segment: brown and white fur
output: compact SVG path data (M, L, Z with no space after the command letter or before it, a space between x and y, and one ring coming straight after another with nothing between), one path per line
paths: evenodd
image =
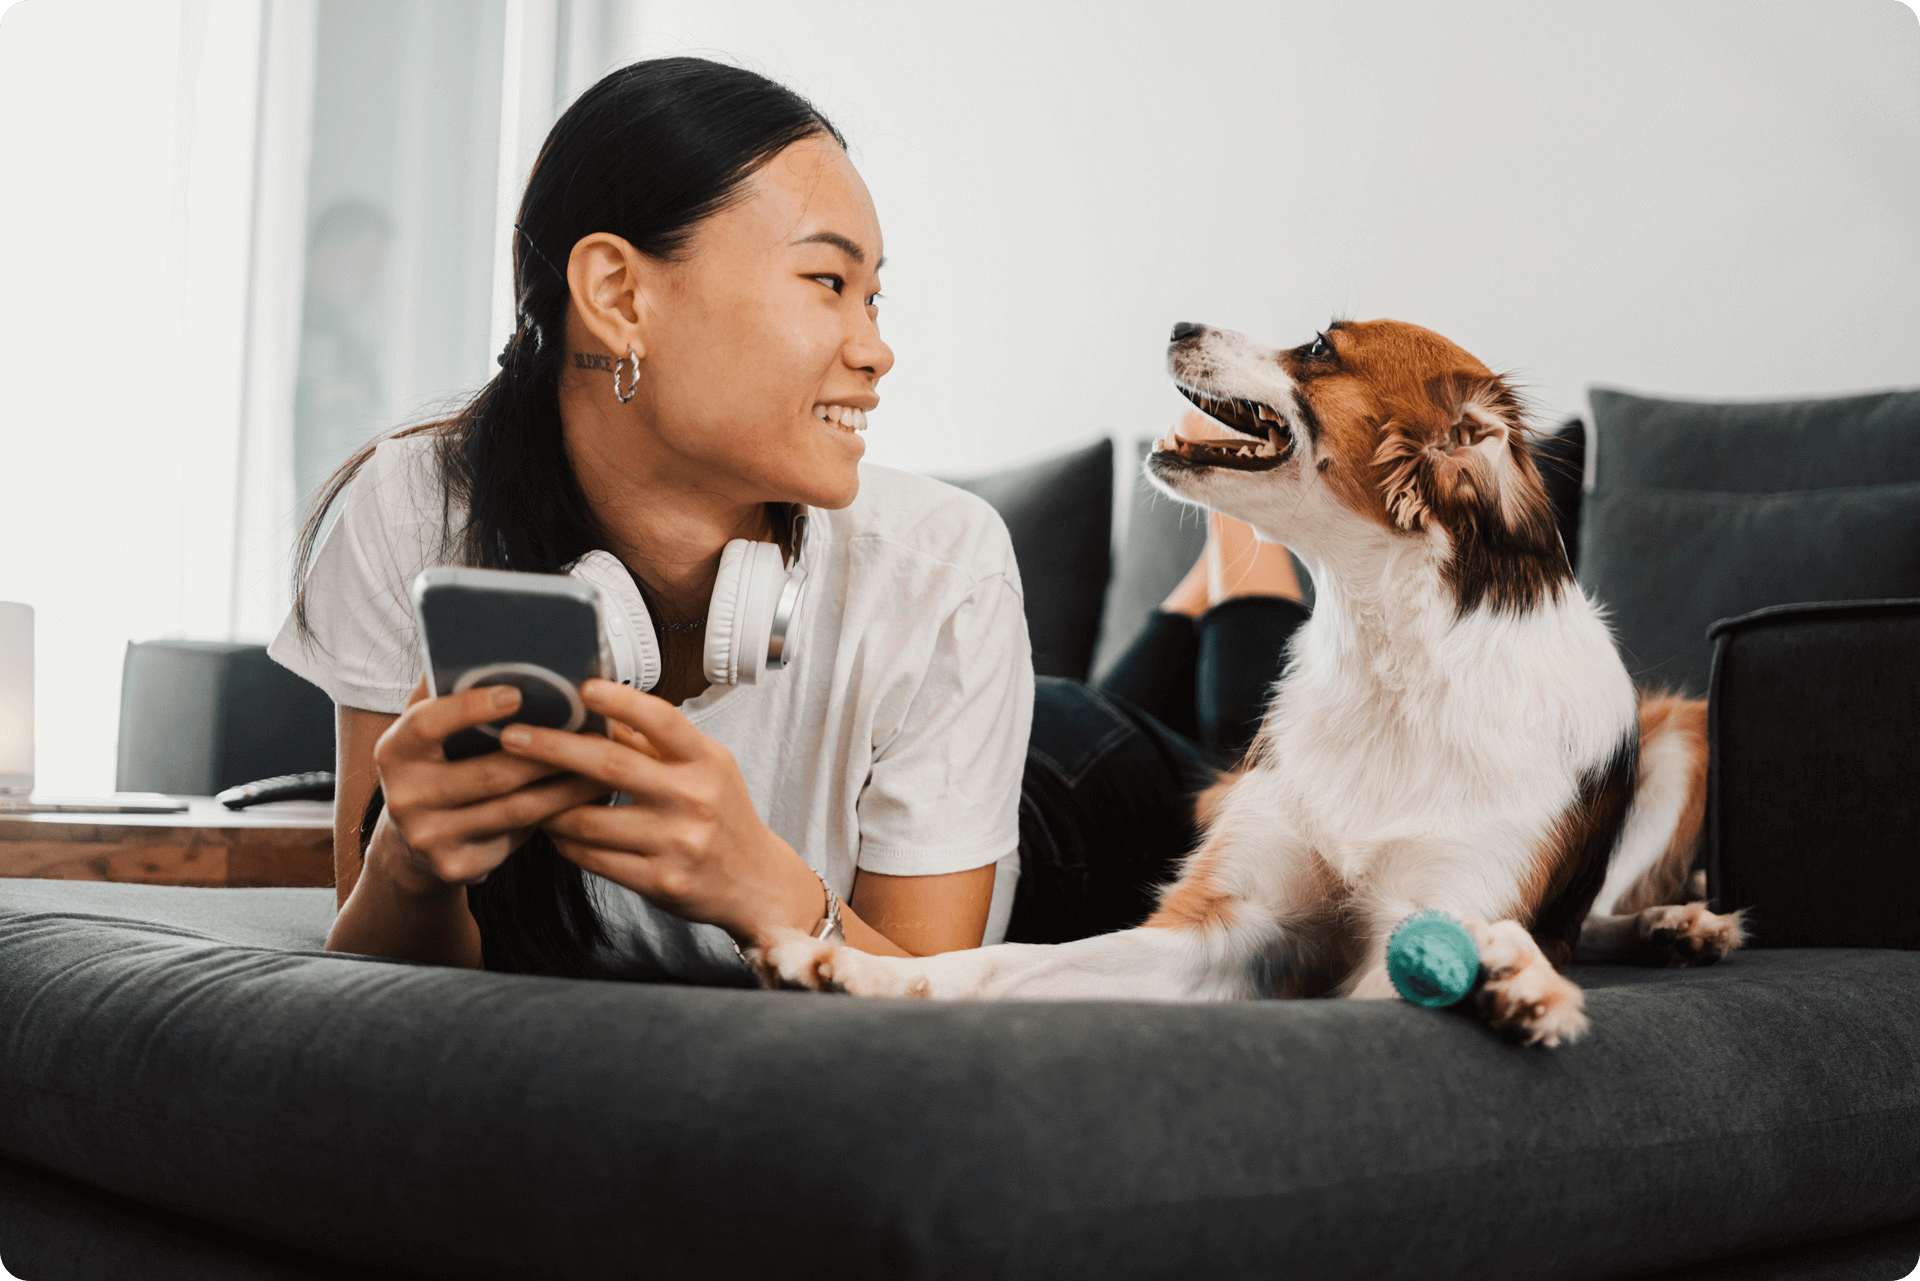
M921 958L884 958L794 935L757 960L769 985L936 998L1102 998L1213 1000L1296 995L1393 996L1384 956L1390 931L1414 910L1443 909L1468 924L1484 966L1478 1006L1491 1024L1531 1043L1560 1044L1586 1031L1582 991L1557 971L1572 959L1646 955L1673 963L1710 962L1740 944L1740 920L1686 902L1703 808L1706 751L1703 704L1636 693L1597 606L1574 584L1526 438L1520 403L1504 382L1452 342L1419 327L1386 320L1337 324L1301 348L1270 350L1234 332L1182 325L1168 357L1181 392L1245 439L1159 442L1147 473L1173 497L1224 512L1294 550L1310 568L1318 594L1245 763L1199 799L1206 835L1142 927L1059 945L1008 944Z

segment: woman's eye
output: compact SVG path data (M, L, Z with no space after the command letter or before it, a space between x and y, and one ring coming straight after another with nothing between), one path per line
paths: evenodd
M884 297L883 293L876 291L865 300L865 305L870 307L877 306L878 302Z
M812 275L810 278L824 283L837 294L841 293L844 288L844 280L837 275L827 274Z

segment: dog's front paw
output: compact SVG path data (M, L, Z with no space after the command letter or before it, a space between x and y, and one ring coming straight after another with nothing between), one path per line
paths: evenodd
M1743 912L1716 914L1708 910L1705 901L1645 909L1637 915L1637 929L1642 943L1654 956L1663 958L1669 967L1712 964L1740 946L1744 940Z
M796 930L782 930L774 944L766 949L749 949L745 954L763 987L773 989L794 989L818 991L838 991L831 981L833 954L842 947L838 942L814 939Z
M1486 924L1472 919L1467 925L1475 939L1483 970L1477 1006L1489 1025L1526 1043L1553 1047L1574 1042L1588 1030L1582 989L1555 971L1528 932L1515 921L1504 920Z
M905 973L893 958L879 958L833 941L818 940L794 931L785 931L783 937L764 953L748 953L764 987L811 990L872 997L885 996L926 997L929 993L926 978Z

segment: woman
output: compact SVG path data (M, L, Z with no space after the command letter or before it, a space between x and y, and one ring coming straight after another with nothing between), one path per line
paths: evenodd
M528 972L747 982L740 955L787 927L814 933L835 916L851 946L893 956L975 946L1005 930L1023 844L1033 869L1022 905L1044 935L1050 897L1065 896L1075 923L1106 927L1077 850L1098 827L1020 787L1035 699L1017 572L1004 528L985 503L934 482L859 464L865 418L894 359L876 328L882 238L871 200L832 126L798 96L752 73L695 59L664 59L614 72L566 111L546 141L521 205L515 256L519 323L496 378L455 418L405 431L350 460L317 506L301 548L311 567L272 654L328 691L338 707L335 949ZM629 569L658 629L664 672L652 695L597 680L582 695L614 728L611 740L516 727L493 756L449 763L440 750L448 734L510 714L518 694L496 687L426 698L407 592L420 568L452 562L551 574L601 548ZM699 657L721 549L732 539L775 541L810 574L796 662L756 685L708 688ZM1182 797L1200 782L1201 754L1131 711L1075 686L1042 692L1034 745L1139 739L1157 784L1128 791L1151 815L1117 866L1136 899L1189 837ZM1076 757L1043 780L1074 793ZM342 512L316 554L319 524L337 501Z

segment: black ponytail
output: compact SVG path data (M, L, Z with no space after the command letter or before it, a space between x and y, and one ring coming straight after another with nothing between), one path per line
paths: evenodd
M541 573L556 572L605 541L563 447L558 392L571 299L563 269L575 243L594 232L612 232L656 260L678 260L698 225L739 198L747 178L788 145L822 134L845 146L840 133L802 97L756 73L697 58L681 57L643 61L613 72L585 92L558 120L544 142L521 203L512 245L517 326L498 358L501 371L451 418L404 428L394 436L432 433L443 498L444 562ZM537 833L468 895L488 969L590 977L606 972L595 955L607 939L580 869L560 856L544 833ZM296 552L295 623L308 633L305 578L330 509L374 452L376 442L363 447L329 479L304 524Z

